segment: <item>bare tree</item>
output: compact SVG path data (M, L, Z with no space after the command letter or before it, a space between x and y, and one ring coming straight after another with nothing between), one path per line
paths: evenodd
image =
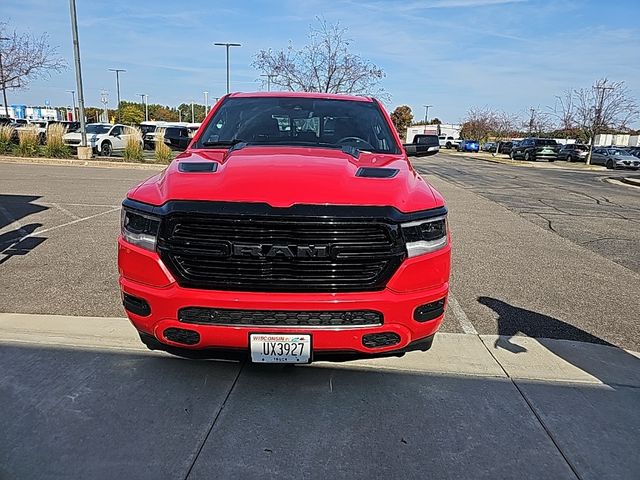
M499 153L499 148L500 142L509 138L512 137L517 128L519 120L517 115L508 113L503 111L499 111L497 112L492 112L491 117L492 134L496 142L496 149L495 154Z
M548 107L551 116L557 120L560 127L563 131L565 135L565 138L569 138L570 133L577 128L577 111L574 92L570 89L567 89L562 95L556 96L556 101L553 108Z
M325 20L318 19L319 27L311 27L309 35L309 43L297 51L291 43L287 49L276 51L270 50L261 50L255 56L252 65L266 75L270 76L272 84L291 91L342 93L358 95L373 95L384 98L388 96L378 84L385 75L383 70L369 61L350 51L351 40L346 37L347 30L338 24L329 25Z
M40 77L49 75L52 71L57 72L66 68L66 62L59 55L56 47L49 44L48 36L46 33L38 37L31 36L27 34L19 34L15 31L9 32L7 23L0 23L0 60L1 64L0 71L0 85L2 86L5 111L8 117L6 90L24 88L33 80Z
M582 88L574 92L576 107L576 116L578 124L589 140L589 153L587 157L587 164L591 164L591 157L596 134L606 130L626 130L633 121L638 118L640 111L636 102L631 96L624 82L612 82L604 78L599 80L590 88Z
M522 128L527 131L530 136L540 136L554 128L554 125L551 116L545 112L540 111L538 108L530 107L528 117L522 124Z
M494 127L494 114L488 107L472 107L467 113L462 125L461 134L462 138L476 140L480 142L487 140Z

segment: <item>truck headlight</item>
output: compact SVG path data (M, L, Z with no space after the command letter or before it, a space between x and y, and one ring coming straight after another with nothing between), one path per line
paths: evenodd
M409 257L414 257L423 254L436 251L445 247L448 242L446 216L432 218L406 223L401 225Z
M142 213L125 208L121 210L121 232L124 239L130 243L150 251L155 251L158 232L160 222L160 218L144 213Z

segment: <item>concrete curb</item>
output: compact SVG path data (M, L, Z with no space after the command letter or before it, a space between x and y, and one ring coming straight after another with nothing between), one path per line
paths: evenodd
M640 177L622 177L618 179L619 181L628 185L639 187L640 187Z
M167 165L125 162L116 160L89 160L67 159L38 158L28 157L18 157L0 156L0 163L23 164L51 165L58 166L82 166L87 167L110 168L138 169L145 170L152 170L157 171L165 169Z
M616 347L565 340L541 339L519 336L480 335L452 333L438 333L432 349L428 353L412 352L401 358L383 358L353 361L342 364L318 362L313 365L329 365L333 368L370 369L446 375L461 375L479 377L498 377L536 381L603 385L602 384L640 387L640 353L624 350ZM0 344L25 344L64 348L143 353L166 355L162 353L149 352L140 342L134 328L126 318L116 318L0 313Z

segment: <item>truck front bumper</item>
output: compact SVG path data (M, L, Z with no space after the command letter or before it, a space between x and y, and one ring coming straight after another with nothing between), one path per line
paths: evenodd
M194 289L180 287L157 254L132 245L120 238L118 242L118 257L121 289L128 317L139 332L143 341L152 349L159 349L186 356L235 358L248 355L249 335L253 333L291 333L312 335L313 359L340 357L348 358L395 354L414 349L427 350L442 321L449 288L450 246L436 252L408 259L402 264L383 290L371 292L318 293L264 293ZM235 310L322 312L341 311L375 311L382 315L382 321L375 325L349 326L222 325L187 323L180 320L179 310L190 307ZM173 341L165 334L169 328L196 332L198 341L191 344ZM372 334L390 334L395 342L382 346L365 346L365 337Z

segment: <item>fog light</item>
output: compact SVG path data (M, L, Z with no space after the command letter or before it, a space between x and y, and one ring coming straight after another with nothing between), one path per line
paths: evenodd
M394 345L400 343L401 339L399 335L395 333L391 332L385 332L381 333L377 333L367 334L362 337L362 343L365 347L370 348L376 348Z
M198 332L192 330L177 328L169 328L164 331L164 336L166 339L176 343L179 343L187 345L193 345L197 344L200 340L200 336Z
M423 322L427 321L432 320L440 316L444 313L446 298L443 298L437 301L422 305L416 308L414 312L414 320L418 322Z
M128 311L134 314L141 316L146 316L150 315L151 311L150 306L146 300L124 293L122 299L124 308Z

